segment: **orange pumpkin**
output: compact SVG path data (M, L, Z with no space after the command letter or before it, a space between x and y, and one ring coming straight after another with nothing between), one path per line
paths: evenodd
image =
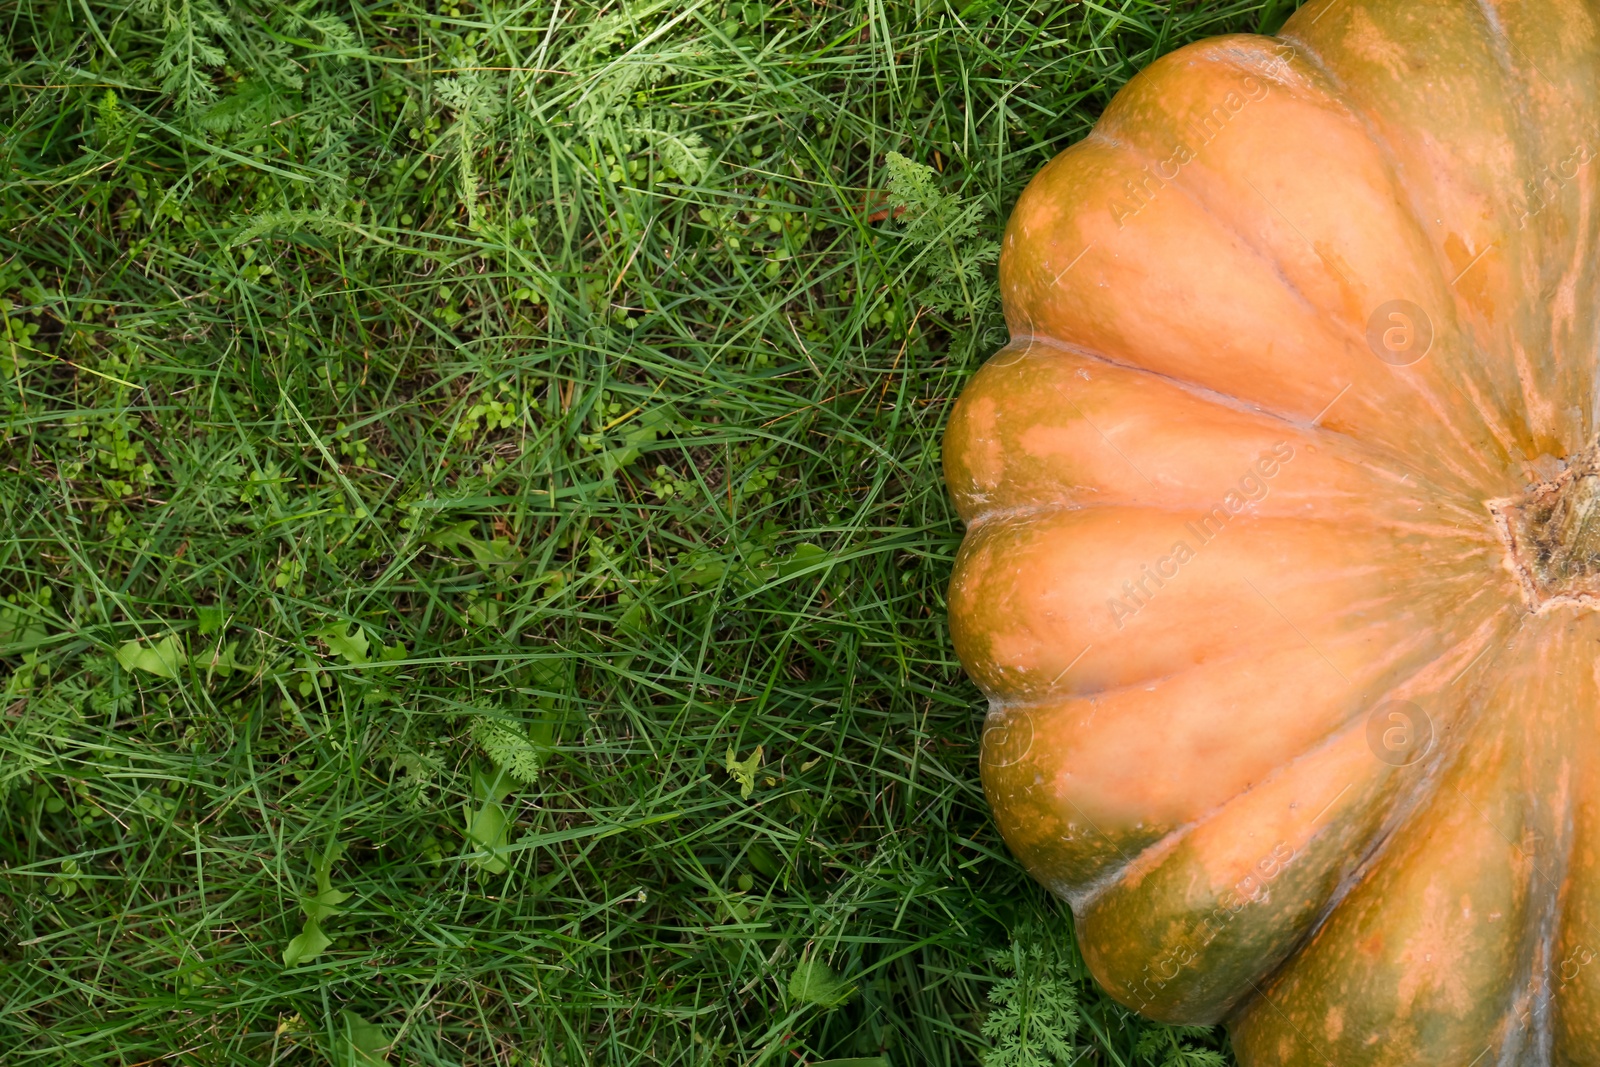
M1036 878L1072 904L1084 958L1111 995L1155 1019L1229 1025L1242 1064L1600 1064L1600 459L1596 458L1600 211L1600 2L1594 0L1314 0L1278 36L1209 39L1162 58L1120 92L1090 136L1046 165L1014 208L999 269L1012 340L968 384L946 431L945 474L968 530L950 585L951 634L964 665L992 702L981 755L984 785L1005 840Z

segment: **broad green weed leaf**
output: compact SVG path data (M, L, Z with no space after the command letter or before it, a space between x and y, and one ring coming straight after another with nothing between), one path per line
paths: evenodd
M249 669L237 662L237 641L231 641L219 649L215 649L208 655L198 655L192 658L191 663L197 669L216 673L225 677L231 675L233 671Z
M783 867L777 858L767 846L758 841L752 844L746 853L746 857L751 866L766 878L775 879L781 875Z
M213 981L213 975L203 959L189 945L183 944L178 947L180 962L173 977L173 989L181 996L198 995L204 986Z
M797 965L788 984L789 995L797 1002L819 1006L828 1009L836 1008L848 1002L854 996L855 988L837 975L821 960L806 960Z
M339 656L352 666L368 663L369 640L361 626L355 623L347 634L344 625L339 625L315 632L312 636L321 638L327 645L331 653Z
M472 862L496 874L503 873L509 868L503 857L508 849L511 822L501 802L513 791L514 783L509 773L503 768L492 765L487 768L475 768L472 778L474 796L480 806L467 808L466 837L476 851L488 852L486 856L474 857Z
M387 1062L391 1040L385 1028L348 1010L341 1010L332 1045L332 1060L335 1067L371 1067Z
M480 564L486 566L502 565L515 562L521 558L521 551L505 538L496 538L488 542L473 541L468 546L473 558Z
M501 804L496 801L488 801L480 807L469 811L466 835L470 842L488 855L474 858L474 862L496 874L504 873L508 868L502 856L508 844L509 821Z
M692 560L679 576L679 580L685 584L700 586L709 586L721 580L728 569L728 565L723 561L712 558L700 558Z
M514 783L510 775L502 768L491 765L487 767L478 767L473 770L472 785L474 799L483 802L501 802L514 790Z
M828 553L819 546L809 543L803 543L796 546L790 554L776 564L779 576L786 578L823 563L828 559Z
M350 894L343 891L329 888L315 895L302 898L301 907L310 920L317 922L336 916L340 913L337 905L350 898Z
M637 461L645 447L656 442L661 435L670 429L671 417L670 412L656 407L640 416L638 425L622 432L622 445L607 450L600 455L603 474L608 478Z
M758 746L751 755L742 761L736 760L736 750L731 747L727 750L726 763L726 771L740 784L741 798L748 799L755 789L755 775L760 766L764 746Z
M7 654L13 654L16 650L37 644L45 639L49 632L28 610L36 605L26 602L36 598L26 598L24 603L15 603L10 596L0 601L0 648ZM41 610L49 605L49 597L47 593L37 598L37 608Z
M325 851L316 869L316 876L320 896L331 892L331 867L345 851L343 842L333 841Z
M331 939L321 929L321 921L339 914L338 905L349 899L351 895L331 887L331 868L345 849L344 843L333 841L320 858L315 869L318 892L314 895L302 897L300 906L307 917L300 934L291 940L284 952L285 966L291 967L302 961L314 958L331 944Z
M224 609L219 605L214 606L203 606L198 609L199 631L200 636L208 636L221 630L224 623Z
M478 564L487 567L514 563L522 558L521 550L504 538L496 538L486 543L472 534L476 524L470 521L462 521L432 534L422 539L427 543L443 548L455 549L458 554L469 554Z
M177 677L180 669L186 658L182 643L176 635L169 635L160 641L150 644L142 644L137 641L130 641L121 646L116 655L117 662L129 671L142 671L164 678L172 679Z
M617 631L633 637L641 638L649 635L653 627L650 613L645 600L634 600L617 619L616 626Z
M304 961L313 959L331 945L331 938L325 935L315 919L308 919L304 925L301 933L294 937L284 950L283 957L285 967L293 967Z
M424 542L442 548L469 548L480 543L473 533L475 524L471 521L463 521L435 532L423 538Z

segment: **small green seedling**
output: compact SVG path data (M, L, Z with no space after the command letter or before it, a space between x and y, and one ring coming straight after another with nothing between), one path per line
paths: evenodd
M333 842L324 853L316 868L317 894L301 898L301 909L307 916L301 932L288 943L283 953L284 967L292 967L316 957L331 945L332 940L322 929L321 925L324 920L341 914L338 905L350 898L348 893L332 888L330 872L333 864L345 849L343 843Z

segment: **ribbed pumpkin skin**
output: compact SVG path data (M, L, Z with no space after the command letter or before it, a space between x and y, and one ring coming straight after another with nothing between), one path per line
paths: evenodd
M999 269L1012 342L974 376L953 412L945 440L946 479L969 530L950 585L951 633L964 665L992 702L982 759L985 789L1009 846L1039 880L1072 903L1084 957L1112 996L1156 1019L1229 1024L1241 1063L1255 1065L1600 1064L1600 619L1587 601L1533 607L1488 505L1521 496L1595 441L1600 182L1600 0L1314 0L1275 37L1209 39L1160 59L1120 92L1090 136L1046 165L1014 208ZM1405 749L1402 712L1415 706L1431 720L1432 744Z

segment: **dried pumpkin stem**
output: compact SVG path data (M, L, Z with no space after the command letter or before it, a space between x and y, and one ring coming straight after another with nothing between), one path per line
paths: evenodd
M1524 497L1497 510L1504 520L1513 561L1523 574L1538 607L1551 601L1568 601L1600 598L1600 443L1572 457L1563 472L1553 480L1532 487Z

